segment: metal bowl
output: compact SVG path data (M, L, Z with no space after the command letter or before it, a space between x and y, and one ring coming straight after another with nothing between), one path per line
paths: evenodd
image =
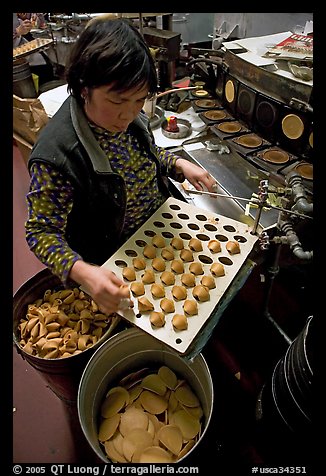
M169 138L176 139L184 138L190 135L192 131L192 127L190 122L188 120L177 118L177 124L179 128L179 132L171 132L166 130L168 125L168 121L165 119L162 124L161 126L163 135Z

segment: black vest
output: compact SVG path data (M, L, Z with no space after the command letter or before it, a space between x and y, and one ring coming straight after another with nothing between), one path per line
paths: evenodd
M74 189L73 207L71 212L68 216L65 237L70 247L76 252L80 254L85 261L101 265L121 246L122 242L121 236L126 208L126 192L124 180L117 174L113 172L105 155L96 140L79 105L73 97L69 97L41 132L37 142L34 146L28 163L29 169L34 162L48 162L68 178ZM156 163L159 187L165 196L169 196L166 180L160 173L160 164L154 153L152 145L152 138L142 114L130 126L131 132L136 135L141 144L145 148Z

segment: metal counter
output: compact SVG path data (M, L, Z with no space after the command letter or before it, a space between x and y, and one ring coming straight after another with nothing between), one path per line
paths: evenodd
M203 142L199 141L192 145L182 147L176 153L181 156L198 164L203 167L215 178L218 183L217 193L250 199L253 193L258 193L259 184L261 180L268 180L270 185L279 186L281 185L278 178L271 175L267 172L258 169L252 164L244 159L235 151L221 154L217 151L209 151L205 146ZM190 194L186 193L184 189L174 182L177 187L185 199L194 205L231 218L240 221L249 225L253 225L257 210L250 207L249 215L245 214L247 201L219 197L218 198L201 195ZM259 225L260 230L275 224L278 217L278 211L273 209L263 210L260 220Z

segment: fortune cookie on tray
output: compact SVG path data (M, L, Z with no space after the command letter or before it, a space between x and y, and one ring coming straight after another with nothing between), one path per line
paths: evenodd
M215 276L218 277L224 276L225 274L224 266L220 263L213 263L210 268L211 273Z
M136 279L136 274L134 269L130 267L124 267L122 271L123 278L127 280L128 281L135 281Z
M178 274L182 274L184 271L184 263L180 259L176 259L171 262L171 269L174 273Z
M153 311L154 309L154 307L152 303L144 296L143 296L139 298L138 299L138 307L139 311Z
M162 249L161 254L162 258L168 261L172 261L174 258L174 254L173 249L169 247L166 247Z
M153 326L158 327L163 327L165 324L165 315L163 312L153 311L150 315L150 321Z
M142 270L146 268L146 263L144 259L137 257L135 258L133 258L132 262L135 269L138 270Z
M152 267L157 271L161 272L165 270L166 269L166 265L164 260L162 258L158 257L152 260Z
M179 300L183 300L185 299L187 295L187 291L185 287L180 285L174 285L172 289L172 294L175 299L179 301Z
M157 298L161 298L165 297L165 289L163 285L164 284L158 283L153 283L151 287L151 292L153 296L153 297Z
M205 286L201 285L198 285L193 288L193 292L192 293L195 298L199 301L208 301L209 299L209 291Z
M156 250L155 246L147 244L144 248L143 253L143 254L146 258L153 259L156 257Z
M194 261L194 259L192 251L188 249L182 249L180 253L180 257L182 261L186 262L190 262Z
M214 289L216 286L214 278L212 276L208 276L206 275L201 278L201 284L209 289Z
M195 279L195 275L192 273L184 273L181 277L181 281L184 286L189 287L194 287L195 285L196 280Z
M173 248L177 250L182 250L184 248L184 244L182 239L178 237L174 237L171 241L171 243L170 243Z
M160 303L160 306L162 310L166 313L170 313L175 311L175 306L173 301L167 298L163 298Z
M200 275L204 274L204 271L201 263L198 262L194 262L189 265L189 270L192 274L196 275Z
M163 283L167 286L172 285L175 283L175 275L170 271L164 271L161 275L161 279L162 283Z
M198 314L198 305L196 301L191 299L192 300L188 299L184 301L183 306L184 312L188 315L194 315Z
M152 269L146 269L141 279L144 284L151 284L155 282L155 275Z
M174 328L178 330L186 330L188 327L187 317L183 314L175 314L172 319L172 323Z
M152 239L152 243L155 247L160 248L166 247L165 246L165 242L164 238L160 235L154 235Z
M144 294L145 294L145 288L143 283L137 282L133 282L132 284L131 282L130 289L131 291L134 296L140 296Z
M191 238L189 242L189 248L194 251L198 252L203 250L202 244L200 240L196 238Z
M226 244L226 248L227 250L231 255L240 253L240 246L238 242L236 241L228 241Z
M219 241L214 239L215 240L210 240L207 245L209 249L212 253L216 253L221 251L221 245Z

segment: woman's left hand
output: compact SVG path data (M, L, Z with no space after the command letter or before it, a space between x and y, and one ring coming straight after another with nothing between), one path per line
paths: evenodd
M177 159L176 164L178 171L182 172L185 177L197 190L202 191L206 189L210 192L216 191L216 187L217 183L215 179L203 168L185 159L179 158L181 159Z

